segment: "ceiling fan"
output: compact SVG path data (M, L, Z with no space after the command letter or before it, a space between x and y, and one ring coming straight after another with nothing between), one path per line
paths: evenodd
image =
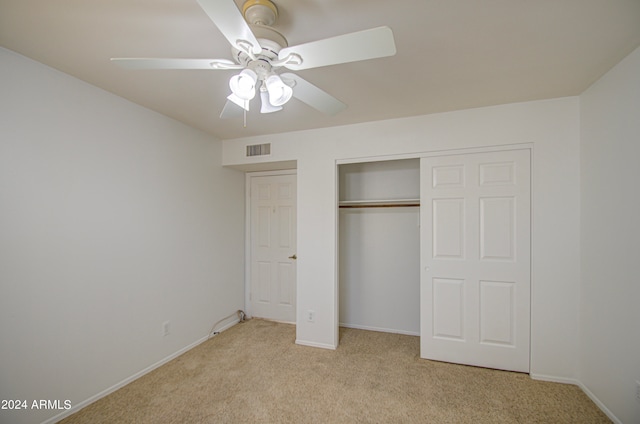
M220 117L228 119L249 111L249 103L259 91L261 101L261 113L278 112L293 97L328 115L334 115L346 108L345 104L319 88L295 74L288 72L281 73L282 68L295 71L357 61L391 56L397 53L391 28L384 26L289 47L286 38L272 27L278 16L278 10L271 0L246 0L240 11L233 0L196 0L231 45L233 61L226 59L129 58L111 58L113 62L127 69L191 69L214 70L242 70L231 78L229 84L231 91Z

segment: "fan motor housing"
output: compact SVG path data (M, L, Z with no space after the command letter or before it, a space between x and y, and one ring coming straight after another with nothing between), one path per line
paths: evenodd
M278 54L282 48L287 47L288 43L285 37L277 31L269 27L261 25L250 25L251 29L263 50L257 55L257 59L270 62L278 59ZM247 54L232 46L232 55L236 62L244 66L248 66L252 61L251 57Z

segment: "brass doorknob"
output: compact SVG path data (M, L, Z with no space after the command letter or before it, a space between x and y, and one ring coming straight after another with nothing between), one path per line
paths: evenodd
M297 255L295 254L291 255L293 256L289 256L289 260L290 259L296 260L297 259Z

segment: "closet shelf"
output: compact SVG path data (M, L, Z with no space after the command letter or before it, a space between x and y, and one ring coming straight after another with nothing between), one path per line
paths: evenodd
M339 208L371 208L394 207L420 207L420 199L388 199L386 200L345 200L339 202Z

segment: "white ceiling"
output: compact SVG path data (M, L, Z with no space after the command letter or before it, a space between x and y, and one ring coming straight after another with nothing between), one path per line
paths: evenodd
M577 95L640 44L640 0L274 0L280 15L275 27L294 45L342 34L385 25L393 29L397 50L394 57L325 67L297 72L300 76L348 104L348 109L333 117L328 117L294 99L280 113L262 115L252 110L247 117L247 128L243 127L242 118L221 121L218 116L229 94L228 79L238 71L166 70L125 71L108 61L113 57L230 58L230 45L194 0L0 0L0 45L142 105L224 139L341 125L522 101Z

